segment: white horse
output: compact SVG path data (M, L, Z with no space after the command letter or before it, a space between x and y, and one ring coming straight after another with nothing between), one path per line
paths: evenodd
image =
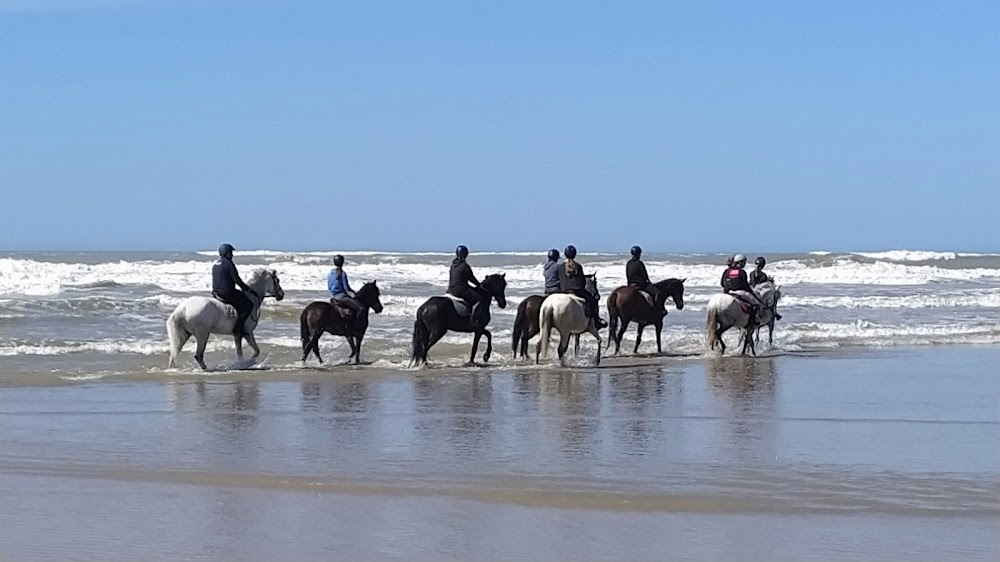
M196 338L197 345L195 359L203 370L207 369L204 359L205 350L210 334L225 335L232 335L238 315L235 308L211 297L193 296L179 304L167 319L166 324L170 347L168 368L175 368L177 355L191 336ZM237 355L242 360L242 339L245 338L254 351L253 360L259 356L260 351L253 334L258 322L263 298L273 296L279 301L283 299L284 293L275 270L260 269L252 274L247 284L254 292L247 292L246 296L253 305L250 314L245 323L245 336L234 336Z
M561 334L558 349L560 364L565 365L564 357L569 345L570 336L576 336L577 348L579 343L579 334L589 333L597 339L597 352L595 358L595 365L599 365L601 352L602 340L596 325L596 318L591 318L586 315L585 301L581 298L571 294L557 293L546 297L541 306L539 313L540 339L536 346L536 365L542 356L547 356L551 331L554 327ZM587 275L587 283L586 290L598 298L596 275Z
M745 339L743 343L742 353L745 355L748 347L756 354L755 344L747 329L762 325L767 325L773 316L777 302L781 295L779 287L770 281L759 284L754 288L754 292L763 305L759 308L756 321L751 323L750 315L744 311L737 298L729 294L721 293L712 296L709 301L706 328L707 345L710 350L714 349L717 342L721 347L724 354L726 346L721 336L729 329L735 327L744 330Z

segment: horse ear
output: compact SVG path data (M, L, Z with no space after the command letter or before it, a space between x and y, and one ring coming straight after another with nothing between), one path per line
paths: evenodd
M501 276L501 278L504 278L505 280L506 273L504 272Z
M377 280L373 280L372 283L374 285L378 284L377 283Z
M684 279L681 279L681 280L682 285L685 281L686 283L686 278L682 278Z

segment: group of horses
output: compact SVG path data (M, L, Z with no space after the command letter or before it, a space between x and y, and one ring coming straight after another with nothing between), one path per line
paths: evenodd
M580 334L589 333L598 341L594 364L600 364L603 342L595 319L587 315L584 300L571 293L527 296L518 306L512 333L512 352L515 358L528 359L528 340L540 334L535 353L535 363L547 356L553 328L559 332L558 358L563 365L570 341L574 340L578 352ZM487 338L483 361L489 361L493 351L489 309L494 301L502 309L507 307L505 274L490 274L476 290L487 307L479 323L473 322L467 305L451 295L431 297L417 309L412 338L411 366L419 366L427 362L429 350L448 332L473 333L473 340L469 361L474 362L482 337ZM307 305L300 315L300 333L304 362L311 352L321 364L319 341L324 333L346 337L352 351L348 359L360 364L361 345L369 323L369 311L382 312L381 293L375 280L363 285L354 295L364 309L358 315L332 301L316 301ZM168 367L175 368L178 353L193 335L197 343L195 358L201 368L206 369L204 354L210 334L232 335L237 318L235 309L213 298L200 296L187 298L169 315L166 324L170 348ZM774 315L780 291L771 280L755 287L755 293L763 304L756 318L752 318L747 308L734 295L718 293L709 300L706 327L706 343L710 350L719 345L724 354L726 347L721 335L731 328L742 329L743 354L749 350L756 355L755 345L760 327L767 326L773 339ZM616 355L620 352L621 342L629 325L634 321L639 326L633 353L637 353L646 326L655 327L657 352L662 353L661 333L666 312L657 308L651 296L637 287L627 285L616 288L606 301L609 318L608 352L614 342ZM253 307L242 336L234 336L238 359L243 359L242 339L254 349L253 360L259 356L260 350L253 335L264 297L285 298L275 270L262 269L254 272L248 282ZM656 287L681 311L684 307L684 279L671 278L655 283ZM599 300L596 275L587 275L586 290Z

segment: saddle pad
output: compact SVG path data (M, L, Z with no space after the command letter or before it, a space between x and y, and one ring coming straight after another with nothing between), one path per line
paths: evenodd
M445 293L445 297L449 298L452 302L458 315L462 317L468 317L470 314L470 307L464 300L449 293Z

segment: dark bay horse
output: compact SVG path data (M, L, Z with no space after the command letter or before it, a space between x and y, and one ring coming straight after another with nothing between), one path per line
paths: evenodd
M613 340L615 344L615 356L619 353L622 339L630 322L634 321L638 323L638 330L633 353L637 353L644 328L648 325L654 325L656 333L657 352L662 354L661 333L665 315L651 306L644 293L634 286L628 285L615 289L607 298L607 307L609 315L609 331L608 350ZM673 301L677 310L683 309L684 279L671 278L653 284Z
M303 349L302 361L305 361L311 350L319 362L323 363L319 350L318 342L325 331L333 335L346 337L351 349L351 354L348 359L354 358L354 364L359 364L361 344L369 323L369 309L381 314L383 307L380 298L380 292L375 280L363 285L356 293L355 297L365 308L360 315L355 316L347 309L327 301L315 301L306 306L300 316L300 330Z
M513 327L512 342L512 350L513 358L528 358L528 341L540 332L539 319L539 313L542 303L547 295L533 295L526 298L518 305Z
M417 310L412 341L411 366L418 366L427 362L428 351L434 345L449 331L475 334L469 362L474 361L481 337L485 335L487 339L487 348L482 359L487 362L492 353L492 333L485 327L490 321L489 309L494 299L502 310L506 305L505 289L506 285L505 274L491 274L485 278L479 288L474 289L482 297L486 307L484 313L484 327L476 329L473 325L470 317L459 315L452 298L444 296L433 297L424 302Z

